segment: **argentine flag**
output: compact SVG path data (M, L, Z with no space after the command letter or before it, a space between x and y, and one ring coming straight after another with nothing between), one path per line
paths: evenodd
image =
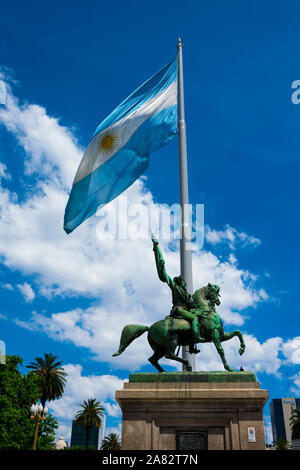
M108 203L118 196L136 180L148 167L150 153L158 149L171 140L177 132L177 57L141 86L122 102L97 128L88 146L77 171L66 208L64 220L64 229L68 234L97 211L99 207Z

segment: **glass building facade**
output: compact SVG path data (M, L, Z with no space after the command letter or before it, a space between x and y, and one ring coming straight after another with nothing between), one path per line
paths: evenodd
M275 399L271 400L270 407L271 422L272 424L273 440L283 439L289 442L292 440L291 434L290 419L293 409L296 408L300 409L300 399L292 397L287 397L289 398Z
M72 423L71 446L72 447L76 446L85 447L86 439L86 430L84 427L76 425L75 421L73 419ZM99 437L99 430L100 429L95 426L90 429L88 446L93 448L97 450L98 449Z

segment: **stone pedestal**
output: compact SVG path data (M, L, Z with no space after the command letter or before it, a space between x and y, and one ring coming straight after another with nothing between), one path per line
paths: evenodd
M124 389L116 392L116 398L122 410L123 415L122 424L122 450L265 450L265 441L262 414L263 407L268 398L268 392L261 389L253 373L249 372L165 372L163 373L140 373L130 374L129 383L124 383Z

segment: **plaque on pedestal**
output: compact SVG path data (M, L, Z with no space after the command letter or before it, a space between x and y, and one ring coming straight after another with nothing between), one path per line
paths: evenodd
M177 430L176 433L176 449L179 450L195 451L200 450L208 450L208 431L181 430Z

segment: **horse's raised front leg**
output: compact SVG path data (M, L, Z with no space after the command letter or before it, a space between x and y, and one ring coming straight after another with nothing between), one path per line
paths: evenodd
M178 339L177 335L172 335L172 337L168 345L168 350L166 354L165 355L166 358L174 360L181 363L185 366L187 371L192 371L192 368L188 360L181 358L175 354L175 351L178 344Z
M221 359L225 369L228 371L233 371L233 369L231 369L226 360L223 348L221 344L221 340L220 333L217 329L214 329L212 332L212 340L214 344Z
M222 342L225 341L229 340L236 336L238 337L240 341L240 346L239 353L241 356L244 352L246 347L243 337L242 333L238 330L236 330L232 332L224 332L221 340Z

